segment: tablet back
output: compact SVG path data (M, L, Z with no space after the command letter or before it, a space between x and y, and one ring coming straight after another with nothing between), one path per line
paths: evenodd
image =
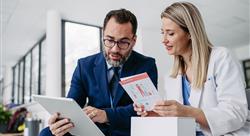
M74 124L75 127L69 132L73 135L80 136L104 136L104 135L101 131L89 117L85 114L81 108L73 99L69 98L52 97L37 95L33 95L34 100L41 104L50 114L52 114L56 112L59 112L61 117L69 118Z

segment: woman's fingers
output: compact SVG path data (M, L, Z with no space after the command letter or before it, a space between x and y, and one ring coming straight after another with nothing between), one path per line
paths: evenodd
M137 112L137 115L143 116L143 117L148 115L148 114L145 110L145 109L144 105L140 104L133 103L135 104L133 104L134 110L135 111Z
M133 107L134 105L134 110L137 112L143 112L145 110L144 105L139 104L135 104L134 102Z

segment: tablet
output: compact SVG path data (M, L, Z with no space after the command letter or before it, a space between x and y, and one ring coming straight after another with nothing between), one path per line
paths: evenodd
M36 101L44 107L50 114L55 114L53 113L59 112L61 117L68 118L73 122L75 127L71 129L70 133L73 135L80 136L80 135L93 136L104 136L104 135L101 131L95 124L85 113L81 108L74 100L70 98L52 97L37 95L33 95L34 100Z

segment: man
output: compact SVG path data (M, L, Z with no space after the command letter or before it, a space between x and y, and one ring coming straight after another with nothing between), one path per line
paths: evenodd
M125 91L118 83L117 78L126 77L145 72L147 72L156 87L157 85L157 69L154 59L142 55L132 50L135 44L136 40L137 21L135 15L125 9L118 10L111 10L106 16L103 27L103 52L79 60L71 81L71 87L67 97L73 98L82 108L84 112L92 119L105 135L110 136L130 136L130 117L136 115L132 104L133 102ZM52 135L61 136L65 134L70 135L68 132L75 125L67 119L62 119L58 121L59 115L54 113L49 120L49 127L43 130L40 135ZM85 108L86 98L88 98L88 103Z

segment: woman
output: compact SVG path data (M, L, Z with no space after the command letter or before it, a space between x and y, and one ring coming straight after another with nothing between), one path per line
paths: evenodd
M156 112L152 115L164 116L191 117L195 118L197 124L196 135L211 135L215 136L231 134L243 136L250 135L250 123L246 121L249 117L243 79L241 71L237 62L231 55L228 50L222 47L213 47L208 39L201 16L197 8L193 4L186 2L177 2L166 8L161 15L162 23L162 27L163 43L168 53L174 57L174 62L172 72L170 76L166 81L166 100L157 102L154 107L153 112ZM144 106L142 105L134 104L134 109L138 115L145 116L151 115L150 112L144 111Z

